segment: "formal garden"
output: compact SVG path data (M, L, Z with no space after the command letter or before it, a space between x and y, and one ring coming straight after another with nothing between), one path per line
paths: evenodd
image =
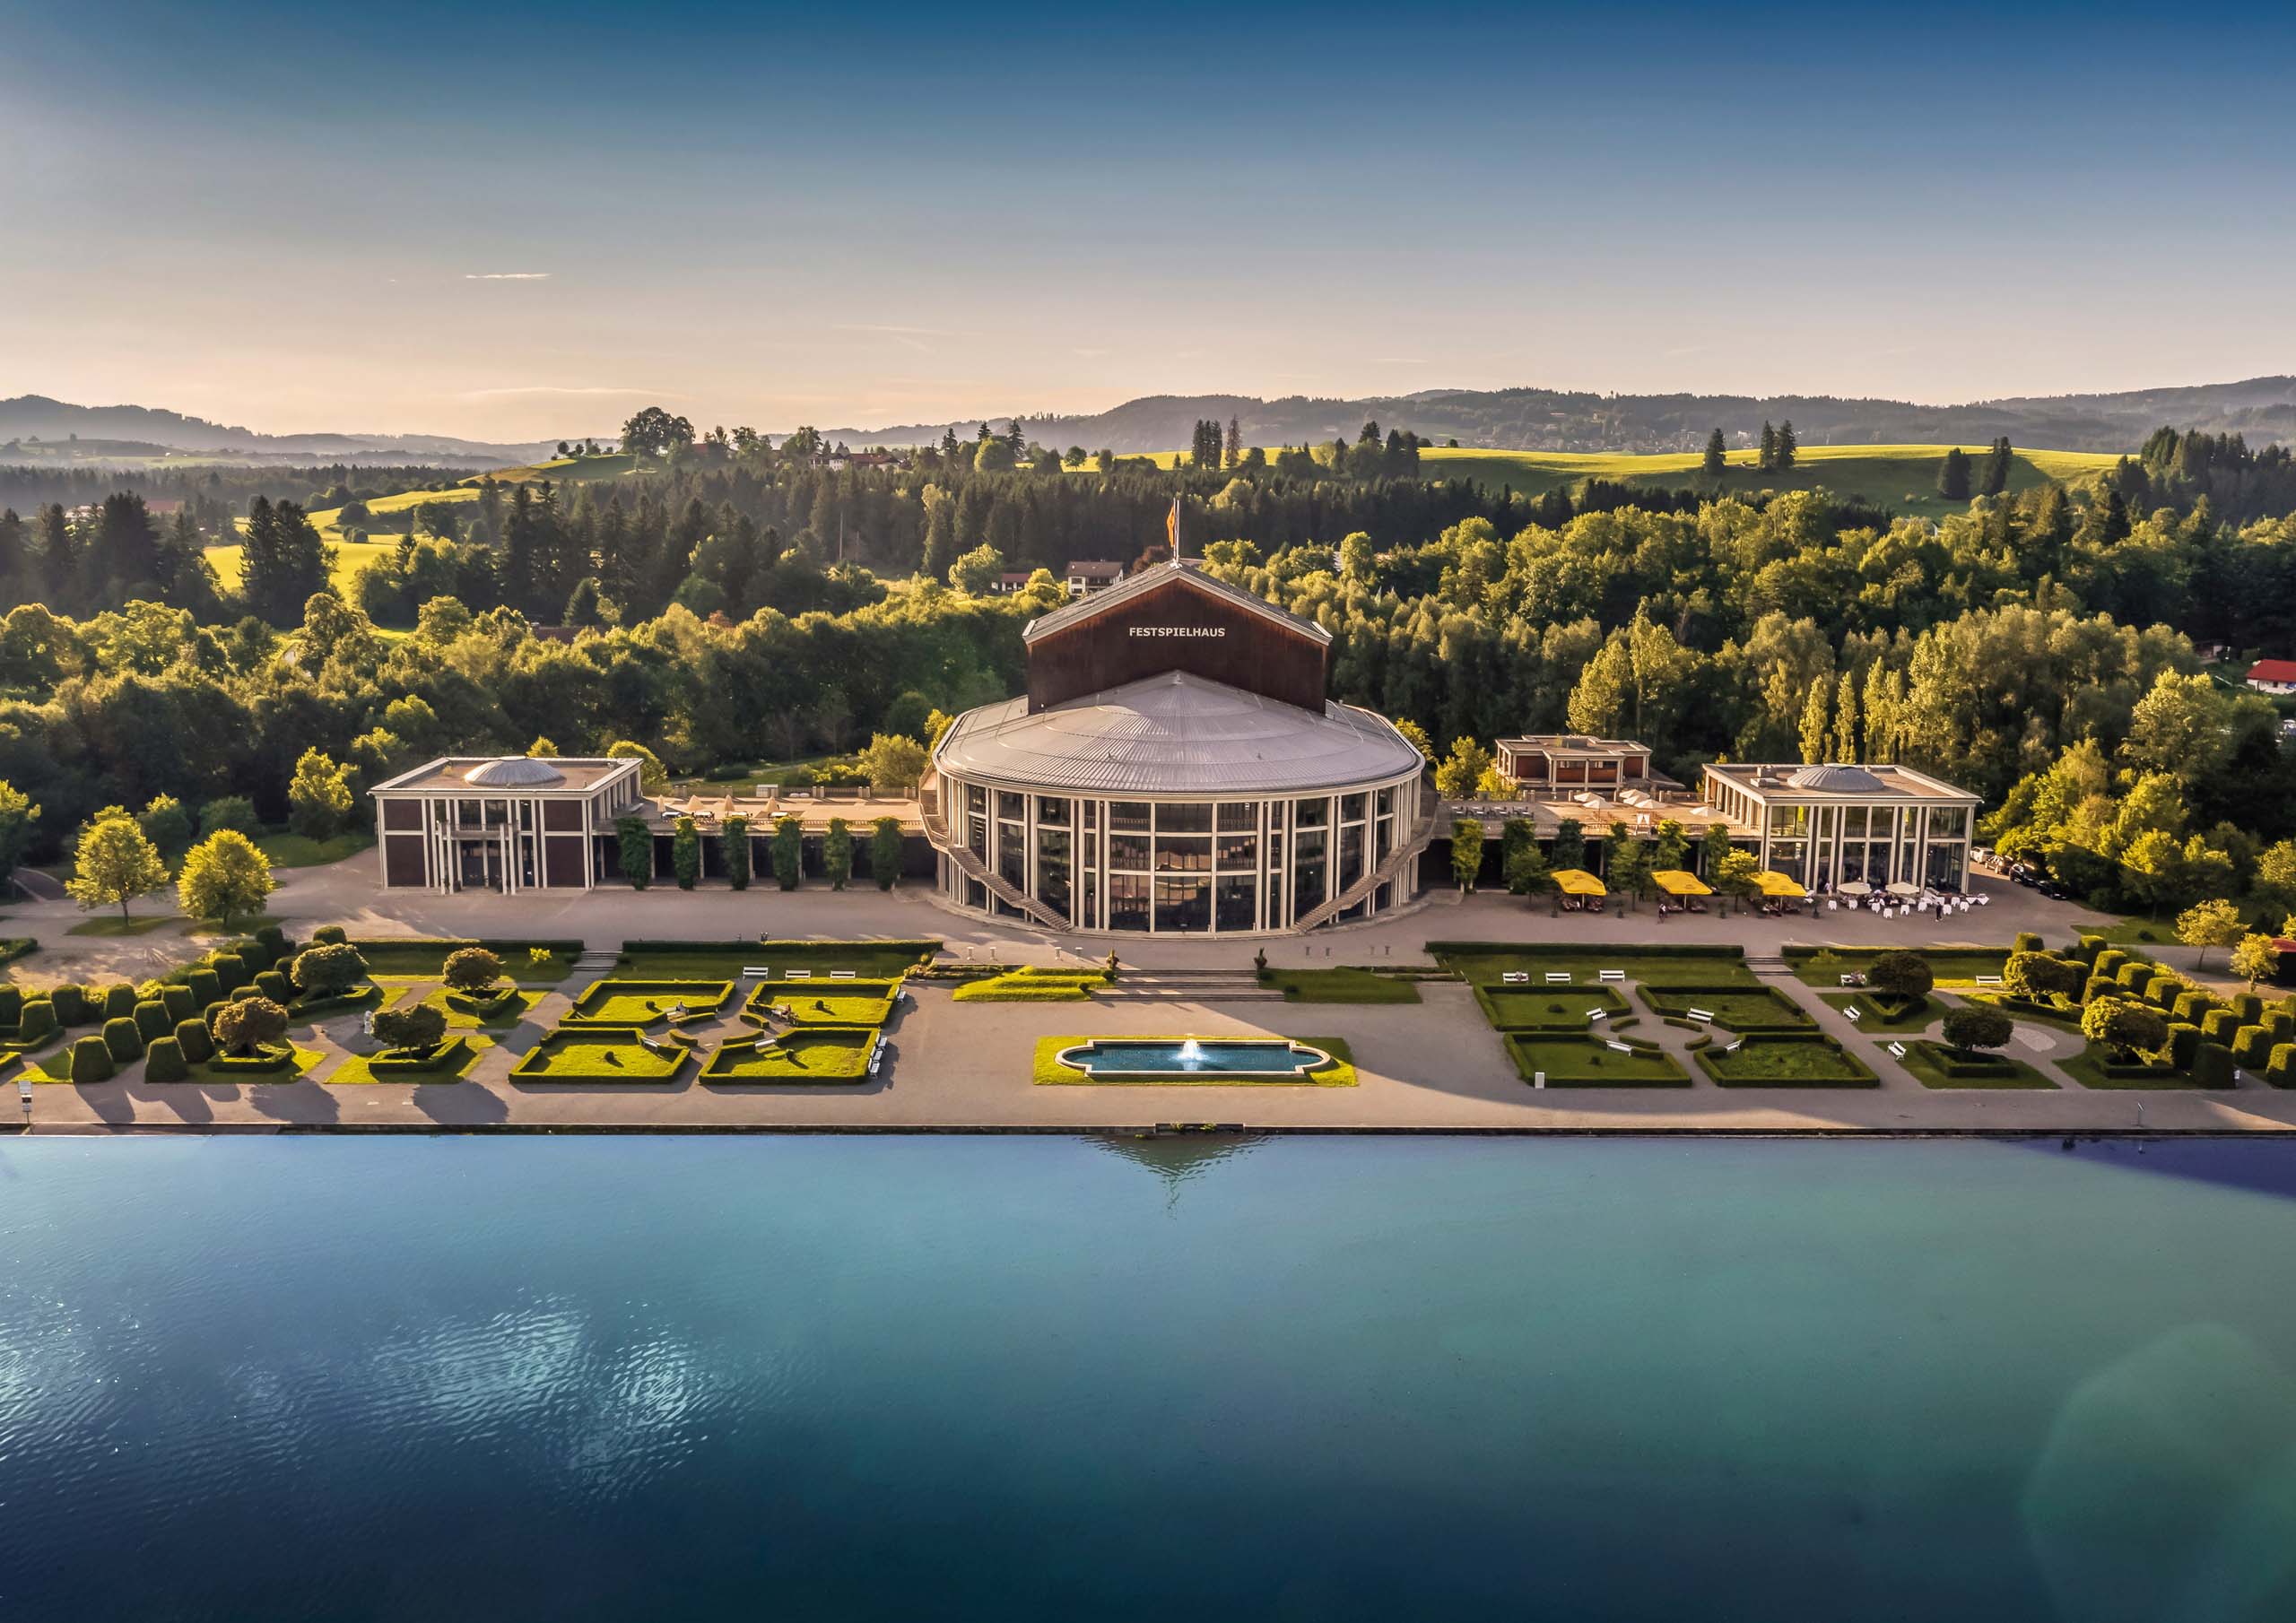
M1877 1073L1833 1038L1819 1034L1760 1034L1748 1035L1728 1045L1703 1047L1693 1056L1713 1081L1723 1087L1772 1088L1867 1088L1880 1085Z
M1674 1057L1653 1045L1625 1040L1510 1029L1501 1037L1508 1055L1525 1082L1544 1088L1689 1087L1692 1080Z

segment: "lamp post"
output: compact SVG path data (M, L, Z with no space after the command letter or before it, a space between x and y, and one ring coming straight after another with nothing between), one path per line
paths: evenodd
M24 1132L29 1135L32 1130L31 1117L33 1097L33 1086L29 1077L19 1077L19 1097L24 1118Z

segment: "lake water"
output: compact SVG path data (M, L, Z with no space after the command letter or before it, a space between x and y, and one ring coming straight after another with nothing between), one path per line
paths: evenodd
M13 1619L2279 1619L2296 1617L2296 1147L2240 1141L2088 1147L1943 1142L1283 1140L1239 1146L1025 1138L387 1138L13 1141L0 1152L0 1618Z

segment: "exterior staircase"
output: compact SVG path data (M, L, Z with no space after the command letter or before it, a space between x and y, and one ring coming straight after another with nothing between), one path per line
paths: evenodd
M961 873L1041 927L1066 933L1072 927L1067 918L1008 882L988 867L965 844L952 839L941 811L938 774L929 770L919 787L920 815L929 842L950 859Z
M1295 920L1294 932L1312 930L1373 895L1380 886L1407 874L1429 845L1434 834L1438 798L1430 785L1420 785L1421 802L1413 836L1390 853L1387 860L1349 888L1331 897Z

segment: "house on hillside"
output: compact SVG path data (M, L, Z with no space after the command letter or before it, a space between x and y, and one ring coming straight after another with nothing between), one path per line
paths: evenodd
M1087 595L1112 587L1123 577L1125 566L1120 562L1110 560L1081 560L1069 562L1064 573L1067 592L1073 598Z
M2247 685L2254 690L2273 695L2296 694L2296 659L2261 659L2251 666L2246 676Z

